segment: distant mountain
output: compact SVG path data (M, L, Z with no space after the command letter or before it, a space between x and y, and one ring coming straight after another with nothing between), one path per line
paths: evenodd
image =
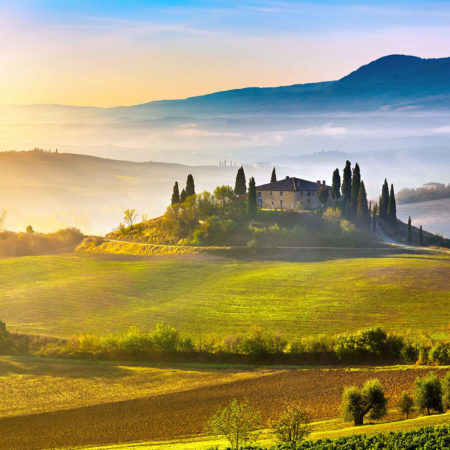
M147 103L131 107L115 108L116 111L126 112L162 112L175 114L216 113L298 112L367 111L382 109L395 110L405 108L411 109L436 108L450 108L450 58L428 59L404 55L389 55L376 60L360 68L339 80L334 81L269 88L248 88L218 92L212 94L188 98L183 100L172 100Z

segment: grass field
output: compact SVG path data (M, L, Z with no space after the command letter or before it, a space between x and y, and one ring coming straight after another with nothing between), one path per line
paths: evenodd
M376 377L383 383L387 395L390 399L388 420L398 420L399 416L395 409L396 399L403 389L412 390L414 379L434 370L442 377L448 368L428 368L407 366L337 369L312 368L308 369L269 369L179 365L173 366L154 366L143 364L106 363L50 359L33 357L0 357L0 395L2 416L0 420L0 449L72 448L83 445L97 445L143 441L161 441L187 439L204 434L204 423L218 407L226 404L233 398L246 399L261 410L264 422L277 417L285 400L296 399L310 411L315 421L314 429L318 434L349 427L339 419L341 394L344 386L363 383L367 379ZM447 416L441 416L443 422Z
M320 256L303 261L259 260L247 261L197 256L140 258L115 255L74 254L13 258L0 260L0 317L14 331L63 336L87 332L103 334L126 329L134 324L148 329L161 321L174 326L182 332L196 339L205 334L227 335L236 332L245 332L252 324L260 325L271 331L280 331L286 338L323 333L328 334L355 330L374 325L396 331L421 330L436 337L449 336L450 257L445 255L392 255L339 259Z

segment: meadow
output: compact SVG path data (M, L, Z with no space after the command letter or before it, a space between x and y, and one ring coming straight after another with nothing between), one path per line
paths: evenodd
M349 433L348 424L339 419L341 394L344 386L363 383L368 379L376 377L382 382L389 399L389 415L382 422L401 419L395 407L398 396L404 389L412 391L414 379L429 372L430 367L408 366L346 368L333 369L316 367L297 369L282 368L230 367L207 365L163 365L107 363L51 359L34 357L2 356L0 360L0 392L2 416L0 420L0 449L54 448L136 442L141 441L194 440L205 433L204 423L218 407L227 404L232 398L247 399L262 412L264 424L278 416L284 401L294 398L313 414L315 437L332 437L331 429L337 435ZM436 416L436 423L447 423L450 415ZM449 366L433 369L441 378ZM422 426L424 418L416 418L415 427ZM374 431L380 431L387 426L380 423Z
M290 261L278 258L240 260L201 255L187 255L148 258L119 255L100 255L73 253L67 254L0 259L0 317L12 331L63 337L83 333L103 334L125 330L134 325L147 329L159 322L164 322L177 328L181 333L196 339L212 335L223 337L238 332L245 332L253 325L259 325L268 331L281 333L285 338L356 331L371 326L378 326L391 331L418 334L422 332L437 339L449 336L450 256L443 254L392 254L352 257L337 254L311 253Z

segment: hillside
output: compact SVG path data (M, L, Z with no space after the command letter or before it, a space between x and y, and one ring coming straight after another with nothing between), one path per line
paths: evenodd
M162 321L175 327L184 334L196 338L213 334L222 337L247 330L253 325L259 325L272 332L279 332L287 338L323 334L328 335L378 325L388 330L417 333L421 330L436 337L448 336L448 303L450 288L448 273L450 258L441 254L363 254L358 257L341 252L309 252L295 255L285 262L281 259L238 260L199 256L139 258L130 256L70 254L15 258L0 260L0 318L14 331L65 337L80 333L102 334L125 330L134 325L148 329Z

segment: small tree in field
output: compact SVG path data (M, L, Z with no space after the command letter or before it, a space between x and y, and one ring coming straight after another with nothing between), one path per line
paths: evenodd
M342 412L344 420L353 421L355 426L362 425L365 416L370 413L369 417L375 419L383 417L386 413L387 400L384 394L383 388L377 379L376 379L366 381L362 389L352 386L346 388L343 393L342 402Z
M416 386L415 396L418 409L422 412L426 410L428 415L430 414L430 410L434 410L440 413L443 413L442 394L442 385L436 374L430 373L424 378L418 377L415 382Z
M279 440L284 444L295 446L299 444L304 438L310 434L311 430L309 425L310 421L309 415L301 409L299 405L295 403L287 403L284 408L281 415L277 421L273 423L274 430Z
M253 438L253 432L261 425L261 416L259 412L250 406L247 400L240 402L234 398L227 407L218 410L210 420L207 428L214 434L224 435L228 440L233 450L238 450Z
M134 209L128 209L124 211L124 218L125 222L128 226L132 226L133 225L137 218L136 210Z
M398 405L399 411L405 414L406 414L406 419L408 419L409 413L413 411L414 409L414 401L412 397L410 397L406 391L403 391L400 398L399 397Z

